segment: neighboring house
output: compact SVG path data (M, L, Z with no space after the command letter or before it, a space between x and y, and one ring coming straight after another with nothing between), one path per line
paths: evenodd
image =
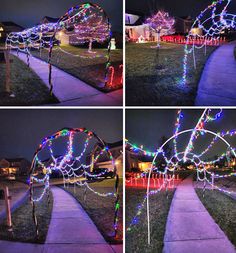
M119 177L123 177L123 141L117 141L119 142L112 143L108 143L107 145L112 154L112 155L114 159L116 169L119 176ZM96 168L102 168L113 169L113 166L111 161L107 155L103 155L95 165ZM101 150L101 148L97 145L96 144L93 150L89 155L87 159L87 162L90 163L94 157L94 155L96 152ZM93 169L94 168L91 168L91 173Z
M59 18L55 18L47 16L45 16L45 18L44 16L40 22L40 24L55 23L57 23L59 20Z
M145 41L157 41L157 34L152 30L148 24L144 24L145 20L145 18L144 14L136 12L128 11L125 15L125 24L126 40L131 41L139 41L140 43L140 38L144 38ZM198 28L193 28L192 31L191 30L191 28L194 22L194 20L189 16L185 16L187 17L175 17L175 34L185 35L189 33L190 32L190 30L192 34L196 34L200 35L202 34L202 30Z
M31 165L29 161L23 158L15 158L7 159L9 158L4 158L0 160L0 175L7 175L11 174L20 175L24 175L28 174L29 170Z
M13 22L9 21L6 22L0 22L0 40L5 40L8 34L12 32L19 32L25 29L21 26Z
M69 37L71 37L65 33L67 32L65 31L59 31L56 35L56 39L59 40L61 45L69 45L70 41ZM45 16L45 18L44 16L40 22L40 24L57 23L59 20L59 18L55 18L47 16Z
M184 35L189 33L194 22L194 21L191 16L186 16L184 17L175 17L175 33L178 34Z
M144 41L149 41L156 40L156 34L152 32L149 26L150 25L144 24L145 18L145 16L141 13L129 11L125 14L125 28L126 40L131 41L137 41L142 37L146 40Z
M127 172L131 171L130 172L134 169L137 170L137 169L143 172L146 171L151 168L152 164L153 158L152 156L145 156L141 153L137 153L131 150L127 149L126 150L126 170Z

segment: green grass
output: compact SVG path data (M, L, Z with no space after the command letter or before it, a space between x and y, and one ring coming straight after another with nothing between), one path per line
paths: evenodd
M0 64L0 106L32 105L40 105L54 103L59 103L55 96L50 96L49 90L46 86L32 70L24 63L15 56L10 57L14 60L11 64L11 77L10 75L11 83L11 89L15 96L14 98L9 97L9 95L5 93L5 72L6 64Z
M23 242L40 243L44 243L46 239L48 228L50 223L51 215L53 204L53 198L50 192L50 200L49 205L46 196L38 203L36 203L36 214L38 219L39 229L39 237L37 238L35 231L35 226L33 221L32 210L32 206L28 197L25 203L24 203L18 208L13 212L12 217L13 229L13 233L8 232L5 219L0 225L0 240L18 241ZM40 189L36 189L35 192L39 190Z
M104 87L105 67L107 59L107 49L94 49L95 54L89 54L87 49L81 48L76 47L68 45L69 46L61 46L61 49L71 54L68 54L60 50L60 48L56 47L53 49L52 58L52 64L57 67L74 76L96 88L105 92L121 88L120 81L122 70L118 68L122 62L123 56L123 52L120 48L111 52L111 65L115 67L114 83L113 87ZM33 55L44 60L44 61L48 61L48 50L42 50L41 55L40 55L39 51L32 51ZM99 57L94 58L95 55Z
M111 197L101 197L95 194L88 190L87 189L86 200L84 200L84 188L75 187L75 192L73 186L68 187L70 188L65 188L65 190L71 193L78 201L83 207L95 224L107 242L112 243L121 243L123 238L123 184L121 179L120 182L119 187L120 203L118 229L117 238L114 238L114 231L113 226L114 212L115 198ZM90 183L90 187L99 192L114 192L114 188L115 180L113 179L108 179L101 182Z
M173 44L169 43L162 43L159 53L159 58L157 58L157 49L152 48L150 47L156 44L150 43L144 44L128 43L126 46L126 105L133 105L194 105L195 98L197 93L197 88L200 77L206 61L211 53L215 50L215 47L207 47L207 55L204 54L204 49L196 50L197 69L195 70L193 66L193 59L192 55L188 57L188 80L185 86L181 84L183 69L184 45ZM162 65L162 70L156 67Z
M146 208L146 204L143 210L141 215L139 218L139 223L132 227L131 231L126 232L126 252L129 253L135 252L136 253L151 253L149 252L157 253L161 253L164 245L164 237L166 224L169 210L173 196L174 192L173 190L168 192L168 199L165 190L159 193L150 197L150 209L151 239L151 243L150 247L147 243L147 227ZM142 202L146 192L146 190L130 189L126 189L126 227L128 227L132 219L137 211L137 206Z
M235 220L236 214L236 201L231 198L228 196L216 190L210 191L212 190L206 190L205 194L205 198L203 198L201 189L196 189L198 196L210 214L216 222L225 233L228 237L231 242L236 246L236 218Z

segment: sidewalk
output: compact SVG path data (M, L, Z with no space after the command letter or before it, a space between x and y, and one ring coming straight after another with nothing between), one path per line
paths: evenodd
M74 198L62 189L56 187L52 187L54 202L51 220L45 245L46 251L44 252L55 252L59 253L68 252L72 253L75 252L95 252L114 253L110 245L108 245L92 221L87 214Z
M74 106L78 105L83 106L102 106L106 105L115 106L121 106L123 102L123 89L116 91L108 93L104 93L89 85L75 77L53 66L52 67L52 74L53 92L60 102L60 103L54 105L63 106ZM35 57L30 56L30 67L39 77L45 84L49 89L50 87L48 81L49 69L47 63ZM12 51L11 53L16 56L20 59L27 64L27 58L25 53L21 53L17 56L16 52Z
M67 252L72 253L112 253L122 253L122 245L109 245L104 239L92 221L87 214L75 199L71 195L60 188L56 187L52 187L53 199L53 207L51 220L45 244L44 245L24 243L0 241L0 253L17 253L21 252L28 253L63 253Z
M236 84L236 60L234 56L234 50L236 46L236 41L221 46L212 53L206 64L202 74L198 88L198 93L196 98L195 105L200 106L232 106L236 105L236 93L234 92Z
M164 253L223 253L236 253L235 249L224 233L209 214L199 199L194 189L193 185L192 178L187 178L177 187L168 216L164 241Z

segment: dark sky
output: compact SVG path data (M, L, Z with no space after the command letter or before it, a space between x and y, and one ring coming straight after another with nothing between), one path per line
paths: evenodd
M75 0L1 0L0 5L0 21L12 21L17 23L25 27L30 27L38 23L45 16L55 17L59 17L65 14L70 7L86 2L87 1ZM123 5L121 0L92 0L88 2L99 4L106 12L110 19L112 26L112 31L122 31L122 11Z
M71 110L62 109L58 110L44 109L45 110L36 109L32 110L28 109L21 110L3 109L0 112L1 125L0 123L0 159L5 157L10 158L23 157L27 158L31 161L33 155L36 149L41 142L43 138L55 133L65 127L78 128L84 127L91 131L93 131L102 139L106 142L113 142L120 141L123 135L122 110L102 110L98 109L94 110Z
M175 129L174 125L176 121L177 110L166 110L130 110L126 111L126 137L130 142L135 144L139 146L144 145L145 149L151 151L155 151L159 144L162 136L171 137L173 134ZM216 132L220 131L236 129L236 110L224 110L221 118L216 121L207 124L205 128ZM198 118L202 115L203 110L183 110L184 116L182 125L181 130L185 130L193 127L197 124ZM198 153L204 150L208 145L213 138L214 137L209 135L205 135L200 137L197 141L195 146ZM222 154L226 149L226 145L219 141L218 142L209 154L209 157L212 157L217 154ZM186 134L178 138L178 147L179 151L184 151L185 148L191 134ZM236 136L232 137L227 137L226 139L231 142L234 147L236 144ZM216 112L219 110L214 110L211 112Z
M185 16L189 15L193 17L195 17L210 4L212 3L212 0L126 0L126 9L128 10L137 11L141 12L145 14L150 12L150 11L154 9L153 6L156 6L156 9L163 9L171 13L171 15L176 16ZM232 0L232 2L229 9L234 11L235 14L236 10L236 2Z

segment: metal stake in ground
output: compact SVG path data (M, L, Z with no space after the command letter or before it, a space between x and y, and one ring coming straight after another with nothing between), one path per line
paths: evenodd
M117 237L118 223L118 213L120 205L119 202L119 188L118 190L119 182L119 178L118 174L116 174L116 178L115 189L116 195L115 208L114 223L114 228L115 232L114 235L115 239Z
M11 197L9 193L9 190L7 186L6 185L4 190L5 200L6 209L7 217L7 223L8 231L12 232L12 225L11 212L10 203Z

